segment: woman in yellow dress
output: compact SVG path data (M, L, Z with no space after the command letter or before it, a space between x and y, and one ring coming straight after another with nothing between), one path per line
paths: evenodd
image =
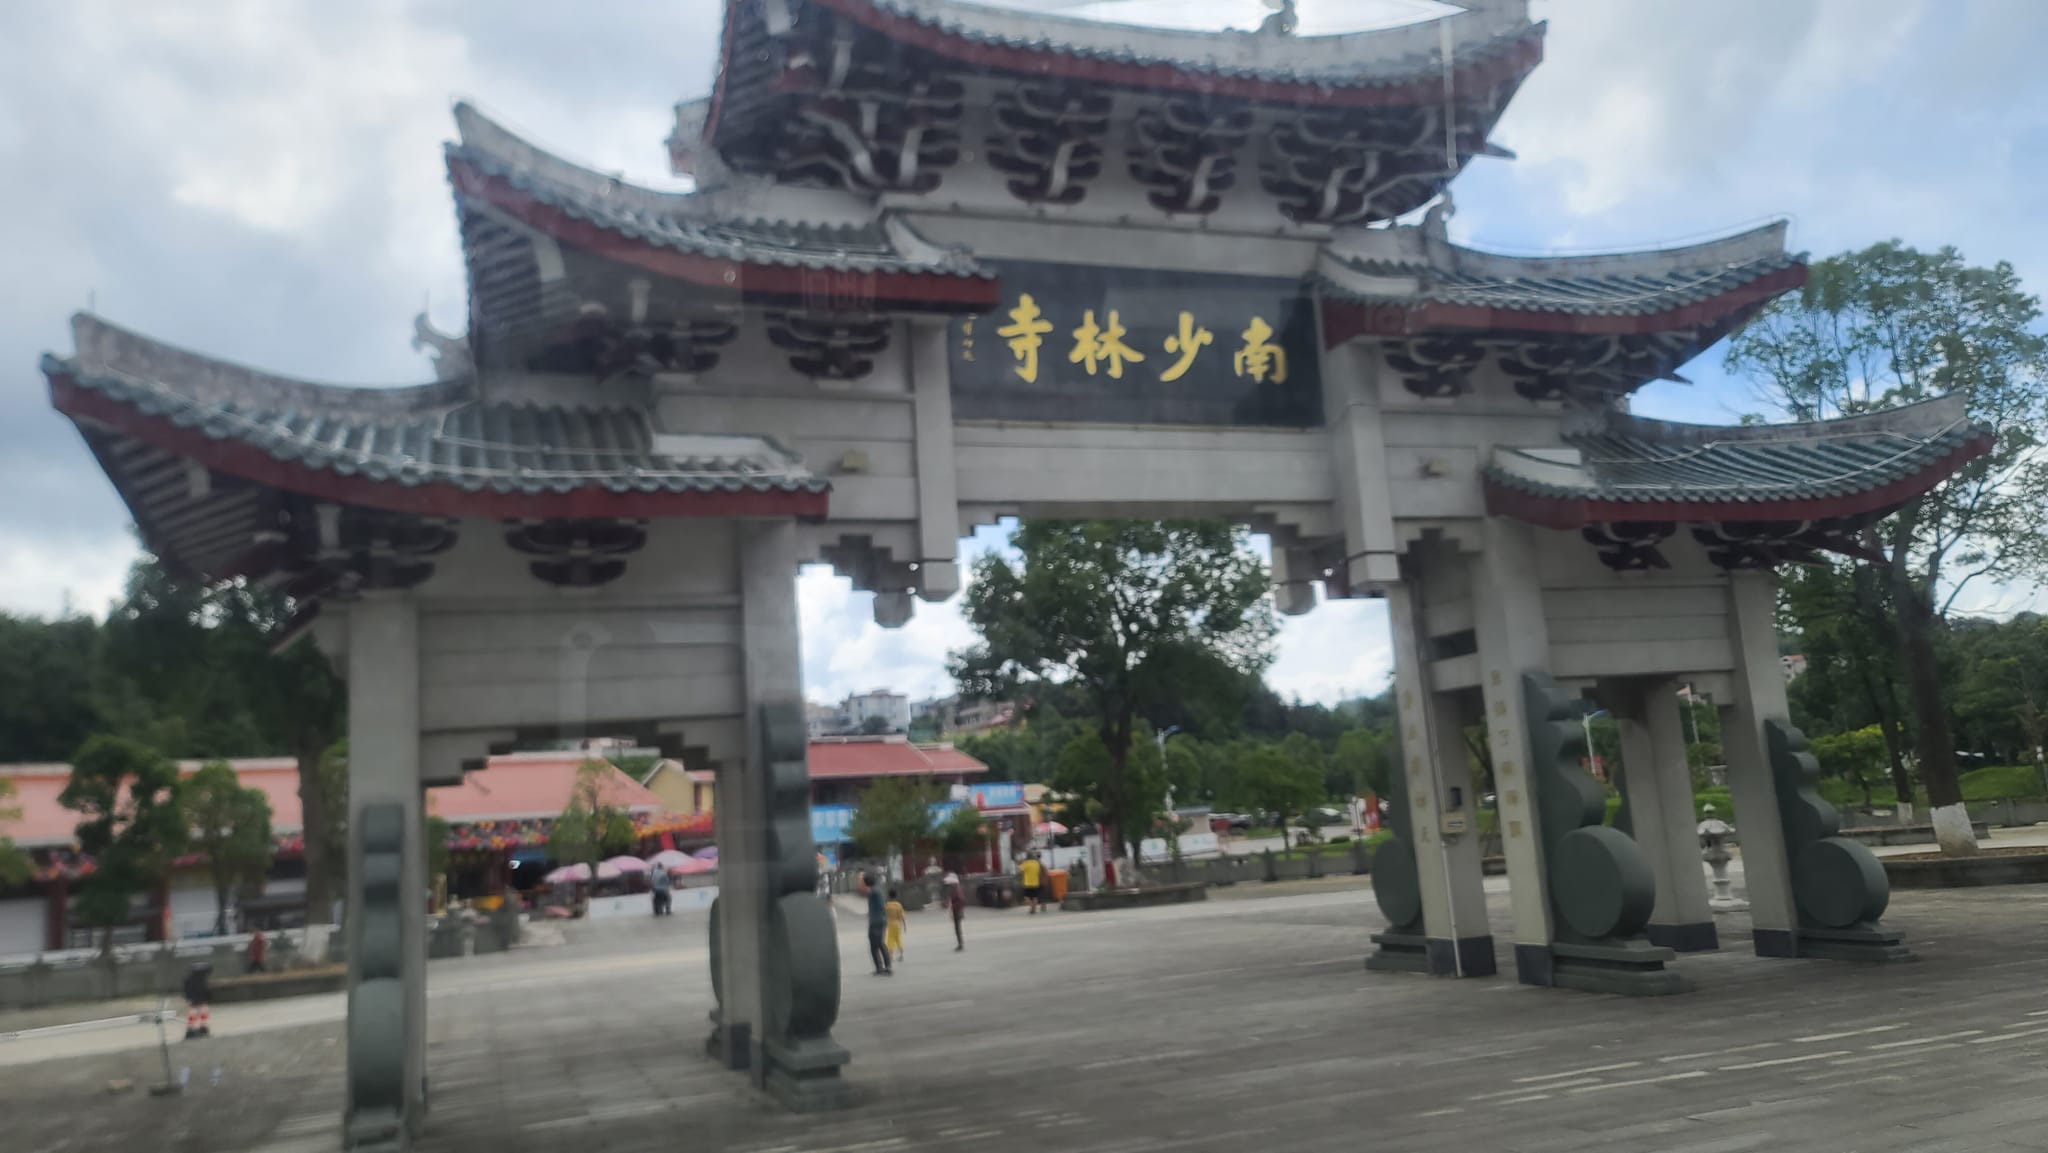
M891 887L888 892L888 898L885 908L886 922L885 949L900 962L903 956L903 942L906 920L904 907L900 901L896 887Z

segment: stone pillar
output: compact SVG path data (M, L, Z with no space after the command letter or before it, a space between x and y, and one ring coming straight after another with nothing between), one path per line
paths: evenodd
M1537 575L1538 567L1526 525L1491 517L1483 523L1483 551L1471 560L1471 590L1486 725L1494 767L1498 815L1511 890L1518 981L1547 986L1553 983L1550 947L1553 936L1534 801L1526 764L1529 724L1522 688L1522 674L1547 670L1549 661L1547 627Z
M1774 579L1769 573L1739 572L1731 574L1729 625L1734 661L1734 700L1720 707L1723 743L1747 895L1751 905L1755 953L1760 956L1789 957L1797 955L1797 922L1773 774L1765 743L1764 722L1789 718L1782 667L1777 650Z
M743 682L747 731L745 757L721 767L716 817L720 850L720 896L714 908L712 950L714 989L719 1001L711 1049L794 1109L834 1106L848 1102L838 1071L849 1057L829 1034L838 1012L840 987L837 940L829 910L816 897L815 847L810 830L796 580L799 553L794 521L743 523L739 528Z
M1623 787L1632 824L1631 833L1656 877L1656 904L1644 934L1652 943L1682 952L1718 949L1718 939L1708 903L1699 850L1682 721L1678 711L1676 680L1634 681L1610 694L1620 726L1624 767Z
M418 603L401 593L368 592L348 607L349 771L349 827L347 899L348 985L348 1080L343 1134L348 1148L405 1147L421 1125L426 1102L424 893L426 887L420 766Z
M1459 729L1456 702L1431 692L1421 641L1421 624L1413 590L1404 583L1387 588L1392 627L1399 730L1398 763L1390 767L1394 778L1392 828L1394 839L1384 842L1373 858L1374 891L1391 929L1375 938L1380 948L1366 963L1371 969L1423 971L1438 975L1486 976L1495 973L1493 944L1487 922L1477 848L1476 805ZM1453 787L1458 787L1469 830L1447 840L1442 833L1443 806Z
M950 321L944 318L909 320L912 383L915 397L914 415L918 521L917 594L926 601L944 601L960 587L956 553L960 529L957 496L957 469L953 441L954 428L950 386Z

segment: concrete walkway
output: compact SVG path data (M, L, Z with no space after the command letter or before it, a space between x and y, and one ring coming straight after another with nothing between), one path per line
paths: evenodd
M721 1149L742 1153L919 1153L934 1151L1103 1153L1246 1148L1437 1150L1485 1145L1514 1153L1705 1153L1709 1150L1982 1150L2048 1147L2048 886L1898 894L1890 917L1921 956L1919 963L1879 967L1755 959L1740 915L1722 918L1724 951L1679 960L1696 992L1649 1002L1522 987L1503 977L1465 982L1362 972L1367 935L1381 924L1369 890L1351 888L1125 912L1040 916L970 909L967 952L954 954L943 914L912 914L905 961L893 980L866 977L860 919L840 918L846 991L838 1037L856 1053L849 1075L866 1102L845 1113L793 1117L774 1110L700 1055L708 997L703 917L625 924L552 949L437 963L431 969L429 1072L434 1098L422 1149L460 1151ZM7 1153L131 1148L299 1153L334 1149L342 1089L338 997L222 1008L215 1042L172 1046L191 1083L179 1099L106 1092L108 1079L157 1077L151 1042L85 1050L68 1038L17 1050L0 1081ZM1488 896L1504 972L1510 970L1505 894Z

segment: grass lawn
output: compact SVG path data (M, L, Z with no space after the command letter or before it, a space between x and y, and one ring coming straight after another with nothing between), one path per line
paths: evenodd
M2042 775L2036 767L2025 765L1985 767L1960 774L1959 785L1965 802L2007 799L2041 799L2044 793Z

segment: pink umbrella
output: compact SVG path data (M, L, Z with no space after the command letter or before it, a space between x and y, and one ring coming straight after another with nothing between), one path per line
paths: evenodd
M1070 830L1064 825L1055 821L1047 821L1036 826L1035 832L1055 835L1064 834Z
M543 883L549 885L585 882L590 881L591 873L589 866L583 862L559 867L544 876Z
M671 872L678 875L691 875L715 872L719 869L716 860L710 860L695 858L687 858L672 868Z
M719 853L718 847L714 845L699 849L692 854L695 858L706 860L717 860Z
M646 864L649 868L677 870L685 863L694 860L689 854L679 850L670 849L659 852L647 859Z
M596 872L598 879L618 879L624 875L623 871L611 861L599 862ZM644 864L635 859L635 864L644 869Z
M623 855L608 859L600 864L600 876L605 875L603 870L608 867L614 870L613 876L646 872L649 867L648 862L636 857Z

